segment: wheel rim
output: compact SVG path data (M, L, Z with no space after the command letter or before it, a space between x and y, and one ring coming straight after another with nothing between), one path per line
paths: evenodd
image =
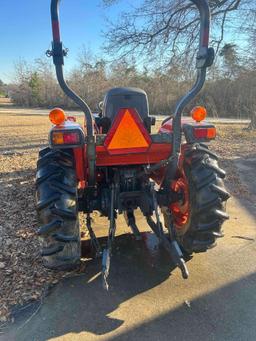
M182 229L188 223L190 216L190 212L189 191L189 187L185 177L180 177L172 182L171 185L171 189L176 193L182 193L182 200L179 201L171 204L170 207L172 214L173 214L174 224L177 229Z

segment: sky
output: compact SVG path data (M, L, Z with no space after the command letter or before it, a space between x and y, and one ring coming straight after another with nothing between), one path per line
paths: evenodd
M6 82L10 82L15 79L13 71L15 62L24 59L28 62L32 62L37 58L45 57L45 51L51 48L51 39L50 0L0 0L1 7L0 14L0 79ZM90 50L98 56L104 56L101 48L104 41L103 32L106 22L106 18L114 21L118 20L118 16L122 10L126 10L131 6L138 4L141 0L119 0L115 6L111 6L111 9L107 9L102 6L102 0L62 0L60 10L61 22L62 40L64 44L69 50L68 58L65 58L65 70L68 71L76 64L79 53L84 47ZM232 40L227 33L228 41ZM239 39L240 46L243 42ZM236 36L236 43L238 41Z
M0 79L6 82L13 80L13 69L14 63L20 59L24 59L29 62L37 58L44 56L45 51L51 47L50 0L0 0L1 5L0 16ZM124 10L128 3L122 0L118 5L111 7L111 11L104 9L100 0L62 0L60 9L62 38L64 45L69 48L69 57L65 59L66 68L69 69L76 63L79 52L84 45L98 55L103 43L102 30L105 24L105 18L116 19L121 9Z

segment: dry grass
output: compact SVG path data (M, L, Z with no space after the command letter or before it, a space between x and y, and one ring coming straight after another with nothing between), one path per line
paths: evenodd
M11 306L37 299L42 295L48 284L55 283L67 273L55 273L44 268L38 253L38 241L35 233L37 226L37 219L35 211L34 182L36 162L39 149L47 142L47 137L50 124L46 116L37 116L21 114L0 114L0 187L1 199L0 222L0 281L1 285L0 302L0 318L3 323L8 318ZM230 126L220 125L219 130L219 136L216 141L212 143L212 148L218 152L223 159L222 164L228 172L228 184L231 189L232 182L236 184L233 194L242 193L248 194L241 183L233 163L234 157L249 157L252 152L256 153L256 133L243 130L244 127L234 125Z
M225 125L220 125L218 128L218 136L216 140L213 145L219 152L221 156L234 158L235 157L248 157L252 152L256 153L256 131L248 130L246 125L233 125L235 124L229 126Z
M11 100L9 98L1 97L0 98L0 103L3 104L11 103Z
M252 196L247 187L244 183L242 183L237 170L234 163L235 159L244 159L252 157L256 158L256 131L248 131L246 125L220 125L218 128L218 135L216 140L211 143L211 147L220 157L220 164L227 174L226 179L226 183L229 190L233 196L241 196L249 200L253 200Z

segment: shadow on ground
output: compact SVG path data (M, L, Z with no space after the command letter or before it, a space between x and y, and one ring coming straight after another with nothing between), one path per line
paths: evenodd
M84 331L99 335L103 335L120 327L124 321L108 317L109 314L118 308L121 303L158 285L167 279L174 268L174 264L171 264L169 256L160 246L156 237L150 233L146 232L142 234L142 241L136 241L131 234L127 234L116 237L114 254L111 264L111 271L109 280L110 288L108 292L102 289L102 279L100 273L101 265L99 260L92 260L87 262L86 274L79 276L66 279L56 286L45 300L45 302L38 314L20 330L20 325L24 324L24 313L21 309L21 314L16 314L18 340L31 340L31 336L34 335L36 340L46 340L52 337L72 332L78 333ZM60 296L63 297L63 292L66 293L65 300L60 300ZM48 312L48 302L52 308ZM29 315L33 314L33 311L29 311ZM36 311L37 307L35 304L34 308ZM65 319L62 318L65 313ZM35 334L31 333L32 329Z
M256 273L249 276L190 302L190 308L184 305L174 310L161 315L156 318L144 323L133 329L114 337L109 338L109 340L121 341L128 340L210 340L240 341L243 340L252 341L256 339L256 326L255 322L256 310ZM162 331L161 335L158 331Z
M101 278L98 274L100 269L99 264L94 261L88 264L86 275L67 279L54 288L39 312L24 326L24 316L22 321L18 321L15 340L19 341L32 340L43 341L66 335L67 340L90 340L90 336L105 336L104 340L164 340L226 340L235 341L245 340L252 341L256 339L256 326L255 322L256 310L256 274L253 274L193 300L187 304L184 304L164 312L160 311L156 315L153 307L154 313L151 318L145 321L142 316L136 321L136 312L129 309L129 315L134 314L134 327L117 329L123 325L124 320L112 318L108 315L115 310L125 301L160 284L168 278L171 269L167 255L159 250L153 238L141 242L144 246L138 245L134 247L135 241L131 238L121 236L118 241L111 273L111 288L110 293L102 290ZM117 253L119 247L126 251L121 254ZM12 335L7 338L2 340L12 340ZM106 334L116 331L113 336ZM81 333L86 333L85 337L78 335ZM139 302L143 305L143 298ZM168 295L173 295L171 290ZM128 253L128 249L134 252ZM152 305L156 304L152 299Z

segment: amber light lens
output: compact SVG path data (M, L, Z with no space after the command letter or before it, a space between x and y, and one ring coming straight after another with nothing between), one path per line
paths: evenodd
M207 112L205 108L201 106L197 106L192 109L191 114L192 118L197 122L201 122L202 121L206 118L207 114Z
M208 128L207 131L207 138L210 139L214 139L216 136L216 128L214 127L212 128Z
M65 118L65 113L62 109L58 108L56 108L52 110L51 111L49 114L49 118L51 122L55 125L59 125L63 123L64 122L66 117Z
M64 144L64 138L63 133L59 132L54 132L52 135L52 140L53 144Z

